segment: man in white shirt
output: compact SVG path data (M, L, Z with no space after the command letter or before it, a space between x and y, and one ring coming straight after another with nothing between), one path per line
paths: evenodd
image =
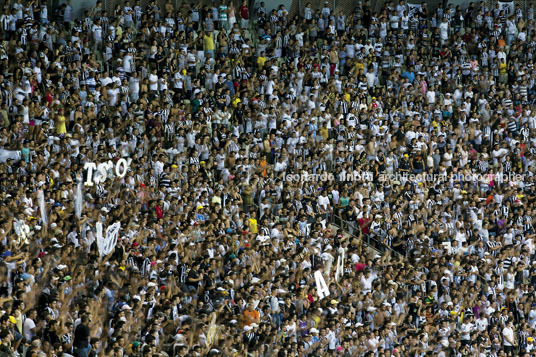
M531 328L535 328L536 326L536 303L533 303L528 315L528 323Z
M511 319L509 322L508 320L506 327L504 327L502 331L503 339L503 345L505 353L508 354L514 351L515 340L514 336L513 323Z
M132 76L129 79L129 91L132 102L137 102L137 101L139 97L140 85L140 81L138 77L137 72L134 72Z
M98 47L99 47L102 42L102 34L103 30L101 24L101 20L99 19L97 19L95 23L92 27L92 30L93 38L95 42L95 46Z
M158 85L159 79L157 73L156 75L156 70L153 70L151 74L150 74L148 78L149 80L149 90L152 91L157 91L158 89Z
M327 215L329 212L330 205L330 201L326 194L323 191L318 197L318 203L319 213L324 214L322 215Z
M442 22L439 26L440 32L441 43L443 46L448 39L449 27L449 26L448 22L446 17L444 17Z
M362 277L361 278L361 289L364 295L371 291L372 287L372 283L374 279L370 272L371 271L366 271Z
M37 316L37 312L34 308L28 312L28 313L23 325L23 335L27 342L31 342L33 337L36 335L36 325L34 321L34 320Z
M132 54L127 52L123 58L122 64L123 62L123 68L125 73L130 74L135 70L134 58Z
M396 7L396 12L398 17L402 17L404 15L404 11L406 11L406 7L403 1L399 1L398 5Z
M70 1L67 1L66 5L64 9L63 15L64 19L64 23L69 24L72 20L72 6L70 5Z
M271 297L269 299L269 303L273 322L277 327L279 329L281 325L282 320L282 316L279 303L279 300L277 296L277 289L273 289Z
M488 324L488 320L485 313L483 312L481 312L479 318L475 320L475 324L476 328L479 332L483 332L483 331L487 330Z
M327 334L326 336L328 340L328 348L330 351L330 352L334 354L336 352L334 352L336 348L338 341L337 335L336 335L335 331L331 331L330 329L327 329Z
M394 14L390 16L390 25L392 30L398 30L399 26L400 17L396 14Z
M473 323L473 316L467 314L462 325L461 326L460 330L461 334L460 339L462 343L462 345L466 345L470 344L471 340L471 334L474 330L475 329L475 325Z
M126 1L124 6L123 9L124 16L123 17L125 24L128 27L132 27L133 23L134 10L133 9L130 5L130 1Z

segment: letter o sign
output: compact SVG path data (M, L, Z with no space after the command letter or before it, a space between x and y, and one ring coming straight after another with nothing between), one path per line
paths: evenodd
M120 177L121 178L125 177L128 170L129 163L124 158L120 158L116 164L115 170L116 176Z

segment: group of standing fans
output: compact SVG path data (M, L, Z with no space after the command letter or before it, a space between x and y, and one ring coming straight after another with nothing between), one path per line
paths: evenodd
M333 9L328 1L317 8L306 2L296 15L282 5L272 9L264 3L213 2L209 5L179 1L123 1L110 11L100 2L77 15L69 0L54 7L42 0L5 1L0 20L0 357L177 356L529 356L536 353L536 233L533 226L536 198L534 173L536 161L536 26L532 1L523 9L484 2L434 8L389 1L376 10L376 2L358 1L353 12ZM88 163L112 164L90 174ZM328 288L317 286L319 272ZM120 223L117 237L107 235ZM126 162L126 174L115 168Z

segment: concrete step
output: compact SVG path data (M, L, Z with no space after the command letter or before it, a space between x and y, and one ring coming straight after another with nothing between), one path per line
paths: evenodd
M363 241L363 247L367 249L367 254L369 257L373 257L377 255L383 256L383 252L370 245L365 241ZM344 239L352 240L356 236L349 234L346 230L342 230ZM330 224L329 227L332 232L339 229L340 231L340 227L334 224Z

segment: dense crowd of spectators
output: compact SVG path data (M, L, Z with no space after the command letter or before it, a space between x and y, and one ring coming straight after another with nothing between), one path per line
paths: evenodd
M316 356L529 356L536 352L536 281L535 234L536 92L534 7L507 9L481 2L428 10L426 2L411 8L403 2L388 2L376 13L368 1L359 2L352 13L332 9L329 2L316 9L309 3L295 16L282 5L268 12L263 1L253 8L230 1L208 6L166 0L165 6L126 0L109 13L100 2L77 19L69 1L53 8L43 0L17 0L3 6L0 25L0 356ZM328 286L329 296L315 281L318 271ZM113 163L91 173L88 164ZM115 168L123 161L126 174Z

